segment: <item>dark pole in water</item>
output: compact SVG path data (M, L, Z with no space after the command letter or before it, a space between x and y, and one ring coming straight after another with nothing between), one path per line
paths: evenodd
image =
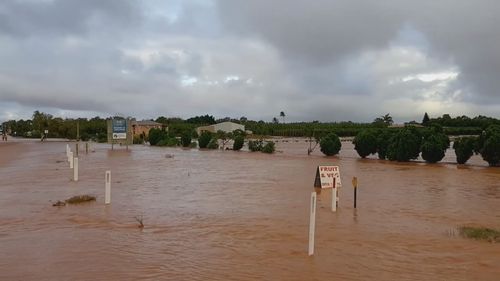
M354 207L356 210L357 204L357 177L353 177L352 182L354 189Z
M354 187L354 208L356 208L357 204L357 187Z

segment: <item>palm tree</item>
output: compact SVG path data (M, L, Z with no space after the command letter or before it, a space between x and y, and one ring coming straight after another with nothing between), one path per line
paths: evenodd
M284 118L283 119L283 123L285 123L285 114L282 110L280 113L280 117Z

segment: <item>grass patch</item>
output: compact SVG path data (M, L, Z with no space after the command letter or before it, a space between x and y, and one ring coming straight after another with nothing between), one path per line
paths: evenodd
M484 240L493 243L500 242L500 231L497 230L484 227L483 227L462 226L458 228L459 234L464 237L477 240Z
M79 196L74 196L70 198L65 201L68 204L75 204L87 202L96 201L96 197L95 196L87 195L77 195Z

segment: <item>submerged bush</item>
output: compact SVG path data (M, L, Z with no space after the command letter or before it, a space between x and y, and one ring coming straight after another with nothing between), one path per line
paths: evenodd
M192 133L190 131L186 131L182 134L181 139L181 143L183 147L189 147L191 144L192 137Z
M242 135L238 135L234 137L233 150L237 150L235 151L241 150L244 144L244 138Z
M339 138L335 133L331 133L323 137L320 141L320 148L321 152L328 156L330 156L338 154L341 148L341 143Z
M500 231L493 229L482 227L463 226L458 229L461 236L477 240L483 240L491 242L500 242Z
M202 132L199 137L198 140L198 144L200 148L207 148L207 147L209 143L212 138L212 133L208 132Z
M363 158L367 158L365 157L369 155L377 152L377 137L374 131L370 130L364 130L360 132L359 132L353 140L354 148L357 152L360 157Z
M262 152L264 153L268 153L271 154L275 152L275 143L272 141L267 142L262 148Z
M442 131L441 127L434 126L424 133L423 142L421 148L422 153L422 157L426 162L431 163L435 163L442 160L444 158L446 150L449 148L449 144L450 142L448 137Z
M87 195L77 195L79 196L74 196L64 201L68 204L75 204L87 202L94 201L96 201L96 197L95 196Z
M398 132L390 138L387 154L388 159L392 161L404 162L409 160L418 158L420 153L421 141L421 137L417 131L413 128L404 128Z
M463 137L465 138L461 138L454 141L453 148L454 149L458 165L459 164L465 164L470 158L473 154L473 152L476 140L474 137Z
M260 151L262 151L263 145L263 140L254 140L256 141L250 140L248 143L249 150L253 152Z
M219 148L218 139L214 137L214 138L211 139L207 146L208 149L217 149Z
M489 127L482 133L478 139L477 143L476 152L479 152L484 160L487 161L490 166L497 166L500 162L500 126L493 125Z

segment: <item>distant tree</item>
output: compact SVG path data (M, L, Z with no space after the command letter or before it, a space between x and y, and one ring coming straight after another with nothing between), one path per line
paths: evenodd
M151 129L150 130L148 135L149 139L150 145L154 146L160 143L160 141L164 139L166 135L166 132L160 129L153 128Z
M376 118L374 119L373 123L378 124L383 124L387 126L392 125L393 123L393 119L390 115L389 113L388 113L384 115Z
M243 116L241 117L240 118L240 122L243 123L247 122L248 121L247 117Z
M189 147L191 144L192 136L192 132L188 130L183 133L181 137L181 143L183 147Z
M212 138L212 133L206 131L201 133L198 139L198 143L200 148L207 148L207 147L209 143Z
M207 115L193 117L186 120L187 123L196 124L209 124L207 125L215 124L216 122L214 117L207 114Z
M394 133L389 129L382 129L377 135L377 150L378 158L382 160L386 159L387 158L388 148L391 142L391 138L393 137Z
M414 127L407 127L402 129L398 132L391 138L390 143L388 147L387 156L389 160L394 161L403 162L418 158L420 153L421 141L422 139L420 135Z
M338 154L341 148L341 143L339 138L335 133L331 133L321 139L320 142L320 149L325 155L330 156Z
M273 117L272 122L274 124L278 124L279 122L277 118L275 117Z
M464 137L457 139L454 141L453 148L454 149L458 165L459 164L465 164L470 158L473 154L476 138L474 137Z
M283 121L284 124L285 122L285 115L284 111L281 111L280 113L280 117L282 117Z
M426 111L425 113L422 121L422 125L425 126L427 126L429 124L430 120L429 116L428 115Z
M362 130L357 134L353 140L354 147L358 154L361 158L366 158L367 155L373 154L377 152L377 137L374 131L370 130Z
M233 150L237 151L242 149L242 148L244 144L244 136L242 135L236 135L234 139L233 148Z
M435 163L443 159L446 151L449 147L450 141L447 135L445 135L443 129L440 125L436 124L432 124L423 131L423 136L422 143L421 147L422 157L426 162L431 163Z
M494 125L487 128L480 136L477 143L477 147L476 151L478 151L481 155L484 160L487 161L490 166L497 166L500 162L500 126Z

